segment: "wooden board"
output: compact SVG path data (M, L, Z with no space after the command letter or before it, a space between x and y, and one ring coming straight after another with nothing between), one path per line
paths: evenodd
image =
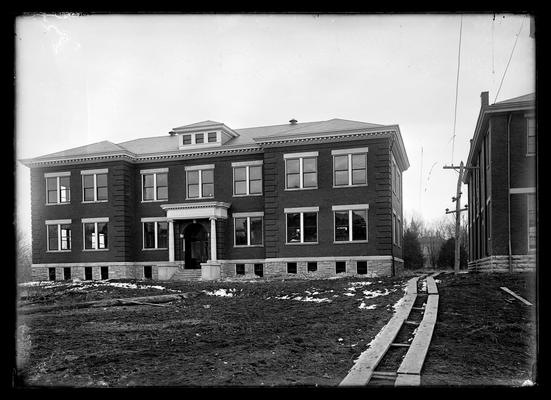
M432 276L428 276L426 280L427 284L427 293L430 295L434 294L438 294L438 291L437 286L433 277Z
M432 295L428 297L426 309L424 317L408 350L398 370L399 374L420 374L430 344L436 321L438 304L438 295Z
M416 292L417 277L411 279L408 283L403 301L398 310L387 324L377 335L367 350L362 353L345 378L340 382L339 386L362 386L367 384L371 378L378 364L386 353L396 337L404 322L409 315L416 298L416 293L410 293L409 290L414 287Z
M395 386L420 386L420 375L414 374L398 374L398 375L395 382Z
M533 306L531 305L534 305L528 301L515 293L506 287L500 287L500 289L501 289L524 303L524 304Z

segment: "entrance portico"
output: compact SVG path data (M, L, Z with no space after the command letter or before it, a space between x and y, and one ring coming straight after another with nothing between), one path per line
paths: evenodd
M219 275L219 264L217 264L217 246L216 223L217 219L227 219L228 216L227 211L230 207L230 203L211 201L207 202L199 202L161 205L161 208L166 211L166 215L169 226L169 236L168 240L169 250L169 263L177 262L175 249L179 249L178 258L184 258L186 264L186 268L192 268L191 264L198 261L191 261L200 259L201 270L205 269L203 275L207 275L211 279L215 279ZM210 248L210 257L205 263L201 256L205 256L209 253L206 247L201 247L207 242L202 239L202 229L197 222L200 220L210 220L210 228L208 233L208 248ZM191 225L187 225L184 232L179 226L178 232L175 231L175 221L186 221L195 223ZM177 246L175 244L175 238L177 233L181 237L183 242ZM189 243L190 235L194 235L194 241L193 245ZM188 242L183 241L186 234L188 235ZM197 229L193 225L198 225ZM218 271L213 271L213 268Z

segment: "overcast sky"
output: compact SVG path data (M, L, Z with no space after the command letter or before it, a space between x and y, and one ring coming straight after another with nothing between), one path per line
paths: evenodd
M399 124L411 166L403 175L404 214L408 219L416 214L429 222L443 217L445 208L454 208L451 198L455 193L458 175L442 166L466 161L480 106L480 92L489 91L490 103L494 101L518 33L522 29L496 101L535 92L535 40L529 37L530 18L520 15L483 14L475 15L322 15L42 15L19 17L16 24L16 159L29 158L105 140L117 143L136 138L167 135L172 128L209 119L222 122L234 129L287 123L292 117L303 123L338 118L382 124ZM29 169L17 163L16 206L19 224L30 231L30 188ZM452 140L461 19L462 31L456 130L456 138Z

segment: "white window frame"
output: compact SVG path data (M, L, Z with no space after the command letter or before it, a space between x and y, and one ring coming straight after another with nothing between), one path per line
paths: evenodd
M89 203L108 202L109 197L108 190L107 188L107 199L103 200L97 200L97 175L102 174L107 175L107 182L109 182L108 169L95 169L93 170L81 170L82 196L82 203ZM84 195L84 176L93 174L94 178L94 200L84 200L85 196Z
M168 201L168 172L169 172L168 168L159 168L161 169L140 170L140 174L142 193L142 203L153 202L159 202ZM157 174L167 174L167 199L157 199ZM153 179L154 199L152 200L144 200L144 175L153 175Z
M52 252L56 253L61 252L72 252L72 225L71 227L71 237L68 241L70 249L61 249L61 225L71 225L73 220L69 219L65 219L63 220L46 220L45 223L47 227L46 229L47 243L47 247L46 245L47 252ZM57 234L58 250L52 250L48 247L50 247L49 235L49 231L48 227L52 225L57 226Z
M340 205L332 206L333 216L333 228L334 234L333 243L336 244L363 243L367 243L369 239L368 233L369 215L369 204L358 204L354 205ZM353 211L366 211L366 239L358 240L353 240ZM343 212L348 211L348 227L349 241L336 241L336 212Z
M63 202L61 201L60 190L60 177L71 177L71 172L56 172L54 173L44 173L45 182L46 184L45 188L46 196L46 205L57 205L70 204L71 201L67 201ZM50 178L56 178L56 202L50 203L48 197L48 188L47 179ZM71 184L69 184L69 192L71 192Z
M315 207L309 207L287 208L284 209L285 221L285 227L286 225L285 234L285 245L306 245L319 244L319 207ZM316 242L304 242L304 213L316 213ZM300 242L288 242L288 225L287 214L293 214L298 212L300 215Z
M536 152L536 121L533 115L526 118L526 128L527 132L526 137L526 156L535 156ZM534 148L533 152L530 152L528 147L528 143L531 131L530 126L532 123L533 125Z
M99 241L98 238L98 223L109 223L109 217L101 217L97 218L81 218L83 237L83 251L108 251L109 249L108 247L104 248L98 248ZM94 231L93 235L96 237L95 244L95 248L89 249L85 248L86 239L85 224L91 224L92 222L94 225ZM108 243L110 243L109 236L110 229L108 224Z
M367 171L367 163L368 147L361 147L363 148L343 149L332 150L331 153L333 157L333 188L351 187L368 186ZM353 184L353 179L352 156L356 154L364 154L366 159L366 168L365 172L366 174L365 179L365 183L359 184ZM335 178L335 156L343 156L348 155L348 185L336 185Z
M234 162L232 163L233 177L233 182L232 186L233 186L232 192L234 197L255 196L263 196L263 160L254 160L256 161ZM250 166L261 166L261 182L262 180L261 189L261 193L250 193ZM243 168L244 166L246 169L246 194L235 194L235 168Z
M233 215L234 247L240 248L247 247L264 247L264 239L263 235L264 229L264 212L248 212L246 213L234 213ZM247 223L247 245L236 245L236 225L235 220L238 218L242 219L246 217ZM251 245L251 228L250 230L251 222L251 218L259 218L260 216L262 223L261 244L257 244Z
M186 200L209 199L215 198L214 194L211 196L204 197L202 191L203 193L202 183L203 185L202 178L202 172L206 170L213 170L213 189L215 183L214 176L214 172L215 164L205 164L207 165L185 166L186 178ZM198 171L198 175L199 183L198 181L199 189L199 197L189 197L189 193L188 191L189 187L188 182L188 171ZM214 193L214 188L213 191Z
M316 162L316 178L318 178L318 160L319 152L315 151L316 152L288 153L283 155L284 159L285 169L285 183L284 183L286 191L307 190L313 190L318 189L319 185L318 179L316 179L316 187L304 187L304 168L303 164L305 158L315 158ZM299 160L299 188L288 188L287 185L288 184L287 177L287 160Z
M142 228L142 251L161 250L167 250L169 247L158 247L158 224L162 222L168 222L168 218L160 218L154 217L152 218L141 218ZM145 248L145 230L144 223L154 223L154 248ZM167 234L168 236L168 229Z

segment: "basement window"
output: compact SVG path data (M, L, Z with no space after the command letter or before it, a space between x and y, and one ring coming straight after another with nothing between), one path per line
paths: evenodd
M346 262L342 261L337 261L336 264L336 273L342 273L346 272Z
M102 268L101 266L101 280L105 280L109 278L109 271L107 266L103 266Z
M86 280L92 280L93 278L92 271L92 267L85 267L84 270L85 277L83 278Z
M65 267L63 268L64 276L64 280L70 280L71 278L71 268L69 267Z
M48 268L48 276L50 281L55 281L56 279L56 269L54 268Z
M152 266L145 266L144 265L143 270L144 279L152 279Z
M287 265L287 273L294 274L298 273L297 272L297 263L295 262L288 262Z
M357 261L357 274L367 274L367 261Z
M263 277L263 264L259 263L260 264L254 264L254 271L255 275L260 276L258 277Z
M245 275L245 265L243 264L236 264L236 275Z
M307 271L309 272L313 272L317 271L317 262L308 262L307 265Z

